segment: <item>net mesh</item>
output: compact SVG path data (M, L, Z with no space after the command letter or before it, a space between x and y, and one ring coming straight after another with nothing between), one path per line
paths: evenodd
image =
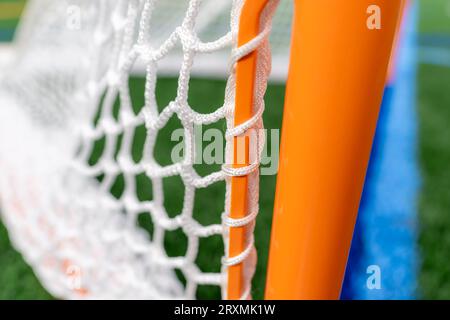
M31 2L18 36L15 62L0 75L0 198L2 218L7 226L11 240L34 270L44 285L53 295L63 298L195 298L198 286L205 285L219 286L226 298L227 267L237 263L244 262L244 298L248 298L256 260L252 234L258 207L258 163L260 147L255 150L255 165L238 170L230 167L233 137L245 134L251 128L262 128L263 97L270 68L270 57L268 39L272 16L278 1L269 1L261 19L261 34L241 48L236 47L240 13L244 0L217 1L89 0L41 0ZM226 53L227 58L215 61L229 68L223 106L211 106L209 113L196 112L188 102L190 77L195 61L215 52ZM226 122L225 166L206 175L199 175L194 166L198 145L195 136L195 126L213 124L222 121ZM258 57L253 109L255 116L243 125L234 127L235 68L237 60L254 50L258 50ZM184 155L179 161L164 165L157 161L157 142L161 132L172 118L178 119L183 129ZM211 188L218 184L226 185L224 214L216 213L218 223L204 224L195 219L195 198L201 189ZM180 52L176 98L166 105L157 105L156 84L162 62L174 52ZM229 218L231 176L249 174L249 217L242 221ZM215 247L224 256L216 272L204 272L197 263L201 241L216 236L223 238L223 245ZM227 253L229 227L244 225L248 233L245 249L238 257L229 257ZM130 92L130 74L138 64L145 70L144 104L134 104ZM174 214L167 211L167 204L173 194L164 187L164 180L171 177L179 177L183 186L181 209ZM181 255L172 256L167 249L167 233L180 229L187 240L186 251ZM217 33L205 35L199 31L211 22L224 23L219 16L228 11L227 28L216 28ZM176 10L160 29L160 12L171 12L170 6L175 2L184 4L183 11ZM151 219L151 233L137 222L143 216ZM175 236L172 245L176 247L179 241ZM259 138L257 146L264 145Z

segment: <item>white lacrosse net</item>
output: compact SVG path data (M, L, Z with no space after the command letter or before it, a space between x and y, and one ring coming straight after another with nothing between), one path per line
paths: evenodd
M183 1L184 10L174 12L173 20L166 22L164 29L157 29L159 12L169 12L172 1L134 0L37 0L31 1L17 37L15 60L0 76L0 210L12 242L32 267L45 287L57 298L169 298L195 298L198 285L221 286L222 297L226 297L227 266L243 261L245 267L243 299L249 297L251 279L255 268L256 256L251 235L258 206L258 172L249 173L249 212L253 215L249 222L229 219L229 193L232 170L220 170L201 177L192 165L195 153L194 125L206 125L226 119L226 158L230 161L233 136L244 133L249 127L262 128L261 111L263 107L263 97L270 68L270 57L267 37L260 36L247 45L237 49L237 34L240 11L244 0L199 0ZM195 61L214 51L227 52L227 58L214 62L229 68L224 104L205 114L197 113L188 103L190 72ZM257 117L240 127L233 127L236 60L256 48L258 52L257 82L253 110ZM186 151L181 161L162 166L155 158L155 145L159 131L164 128L171 117L177 117L182 124ZM194 199L199 190L225 182L226 194L223 214L217 213L217 224L203 225L195 219ZM158 107L155 95L159 64L172 53L181 52L176 98L167 105ZM222 263L217 272L204 272L197 264L200 240L218 235L223 238ZM229 6L228 29L205 40L197 32L197 19L202 20L219 2ZM179 176L184 186L182 210L170 216L164 207L171 195L163 187L164 178ZM227 235L230 227L246 223L249 233L245 250L236 258L227 257ZM137 64L145 67L144 105L132 105L129 84L130 75ZM187 248L182 256L172 256L166 252L165 233L181 229L187 238ZM269 1L261 19L261 33L266 34L278 0ZM143 215L150 217L154 228L151 233L141 227L136 220ZM149 181L149 188L138 190L138 180L143 177ZM120 178L123 191L118 196L111 191ZM137 131L143 129L145 133L145 141L136 141ZM99 143L104 144L96 160L91 159ZM134 157L135 148L140 149L141 157ZM181 273L186 281L181 281L177 273ZM77 9L81 20L76 21Z

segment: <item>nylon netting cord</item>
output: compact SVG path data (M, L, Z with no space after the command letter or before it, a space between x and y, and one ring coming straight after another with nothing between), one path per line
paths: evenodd
M202 0L190 0L182 20L157 47L148 41L156 31L152 26L152 16L161 1L147 0L121 0L77 1L83 12L83 27L78 33L64 28L67 21L62 18L71 5L70 1L46 1L40 2L42 17L24 21L18 47L21 54L10 74L1 78L0 102L5 106L0 112L0 155L0 194L2 216L14 245L33 268L44 285L53 295L63 298L168 298L195 298L198 285L220 286L226 298L227 267L244 262L244 300L250 297L252 279L256 264L253 232L258 210L259 159L264 144L263 135L259 135L254 150L254 162L247 167L236 169L231 166L233 137L246 134L249 129L262 129L263 99L270 70L269 38L271 19L279 0L270 0L261 18L260 34L244 46L236 47L240 13L244 0L231 0L230 26L227 32L212 41L202 41L196 33L196 20L202 7ZM195 58L221 50L228 51L228 60L219 62L230 66L223 104L207 115L197 112L188 104L189 81ZM226 162L219 171L201 177L194 168L195 151L194 126L216 123L226 119ZM258 49L258 59L252 118L240 126L234 127L235 73L237 60ZM194 217L194 202L196 190L222 182L227 184L222 224L202 225ZM159 164L154 157L158 134L174 115L180 120L184 131L185 153L181 161L165 166ZM159 62L172 52L181 48L182 54L176 98L160 110L156 100L156 86ZM200 239L222 235L225 248L221 273L203 273L196 263ZM249 175L248 217L233 220L229 215L231 176ZM171 218L164 205L163 178L179 176L184 184L184 197L181 212ZM136 112L133 107L129 85L130 74L138 60L145 64L144 105ZM187 237L187 250L184 256L170 257L165 250L164 241L165 232L181 229ZM227 256L229 228L247 226L247 243L242 253L235 257ZM138 199L135 178L142 174L152 181L151 200ZM146 131L141 160L133 159L133 140L137 130L143 125ZM135 220L143 212L148 212L153 222L153 237L141 229ZM122 195L117 199L110 192L118 176L123 176L124 187ZM90 161L96 142L103 139L104 146L99 159L93 165ZM175 270L181 270L186 280L185 287L177 278Z

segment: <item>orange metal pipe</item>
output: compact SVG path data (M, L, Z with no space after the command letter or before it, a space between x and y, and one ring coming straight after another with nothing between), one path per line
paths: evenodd
M296 0L290 63L283 122L279 169L271 240L266 293L267 299L335 299L339 298L374 134L386 78L389 61L401 5L401 0L358 0L353 1L331 0ZM381 8L381 29L369 30L365 24L369 16L367 9L372 4Z
M256 50L238 61L236 72L236 90L235 113L234 125L236 126L243 123L252 117L253 113L253 101L255 82L257 52ZM245 2L242 8L239 27L238 42L238 46L242 46L258 35L260 31L260 15L268 0L251 0ZM232 177L231 182L231 197L230 216L237 219L242 218L249 214L247 206L248 194L248 176L242 176L240 177ZM228 267L228 276L227 299L238 299L242 296L244 288L243 277L243 265L242 263ZM234 257L241 253L245 248L245 227L234 227L230 228L229 239L229 257ZM233 167L243 167L249 165L249 140L245 140L245 157L239 156L237 151L238 143L238 139L234 138L234 145ZM246 161L241 161L243 157Z

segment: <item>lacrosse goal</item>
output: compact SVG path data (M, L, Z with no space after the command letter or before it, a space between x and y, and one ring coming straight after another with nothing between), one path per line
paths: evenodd
M356 216L400 8L400 1L382 0L348 2L317 0L302 0L281 2L281 27L272 26L272 18L279 4L278 0L196 0L184 1L130 0L36 0L30 2L16 37L14 59L0 75L0 200L2 217L14 245L33 268L44 285L53 295L63 298L152 298L156 299L195 298L199 286L218 286L224 299L247 299L251 297L251 281L257 263L253 232L259 208L259 164L264 145L263 125L264 97L272 61L281 69L288 64L287 45L292 38L277 189L266 292L266 298L338 298ZM202 175L195 164L199 150L194 127L222 123L225 127L224 163ZM223 103L200 112L189 102L190 75L227 74ZM183 152L177 161L161 163L161 154L169 151L158 148L164 130L174 118L180 123L183 139ZM208 212L208 224L197 220L196 200L202 190L223 185L223 212ZM165 105L158 104L156 94L158 76L169 73L178 75L176 95ZM218 237L223 240L207 254L222 256L215 271L206 271L197 263L203 242ZM145 77L142 105L133 101L129 75L138 73ZM368 9L374 2L383 11L383 28L373 31L367 27ZM168 179L178 176L183 192L171 191ZM167 248L181 246L179 237L185 237L186 249L176 256ZM180 208L171 213L171 202L181 200ZM151 220L145 229L138 221L143 217ZM271 59L269 39L272 29L274 41ZM277 79L283 79L285 71L275 72ZM291 36L290 13L295 13ZM178 229L183 236L167 236Z

